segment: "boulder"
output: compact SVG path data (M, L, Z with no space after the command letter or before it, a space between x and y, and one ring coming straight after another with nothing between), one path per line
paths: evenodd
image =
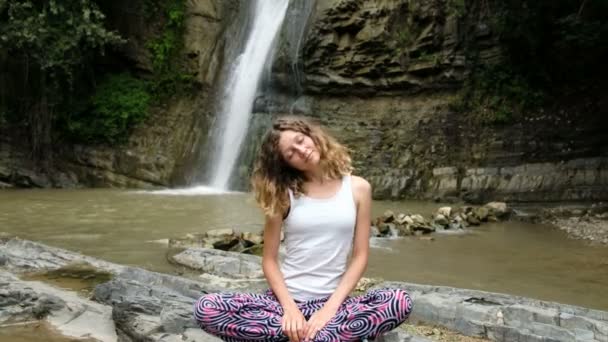
M241 235L241 239L246 241L247 242L252 245L262 244L263 242L263 236L259 234L255 233L247 232L243 232Z
M386 210L383 214L381 218L382 220L382 222L387 223L393 222L395 220L395 216L394 212L390 210Z
M442 207L438 209L436 214L438 215L442 215L447 218L451 217L452 209L451 207Z
M449 221L447 217L442 214L437 214L434 219L433 222L434 223L441 226L446 227L449 225Z
M101 341L117 341L117 337L115 325L112 319L112 307L94 302L80 296L76 292L63 291L49 285L36 281L23 281L5 271L0 271L0 326L5 323L28 323L39 320L44 320L54 327L62 334L70 337L84 339L93 339Z
M381 235L382 236L386 236L391 234L391 228L393 228L394 230L395 225L391 223L380 223L382 224L378 225L378 229Z
M488 216L489 214L489 210L485 207L479 207L473 210L474 215L478 220L483 222L487 221Z
M228 228L226 229L216 229L207 231L205 235L210 238L228 238L235 237L236 235L233 229Z
M258 256L212 249L198 248L190 248L178 254L171 256L170 261L204 273L210 273L215 275L234 279L249 278L264 278L261 268L261 258Z
M484 205L484 206L488 211L489 215L492 215L499 219L507 217L510 213L510 209L505 202L491 202Z
M408 291L414 302L414 309L410 318L410 322L431 322L468 336L473 336L500 342L521 341L608 341L608 312L603 311L503 294L447 287L396 282L379 283L373 288L399 288Z
M408 222L408 217L406 214L402 213L401 213L397 215L395 219L395 223L400 225L407 224Z
M475 214L471 213L469 213L466 217L466 222L471 225L476 226L480 225L481 223L477 216Z

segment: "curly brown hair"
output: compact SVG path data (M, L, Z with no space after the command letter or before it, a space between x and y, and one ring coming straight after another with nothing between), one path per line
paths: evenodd
M303 193L303 185L306 179L302 172L289 166L284 159L278 146L281 132L286 131L300 132L310 137L313 141L320 155L320 165L326 179L338 179L352 171L351 159L348 149L323 130L320 125L301 117L280 117L275 120L263 139L254 166L251 181L256 201L262 209L265 214L271 216L285 213L289 206L288 188L292 190L296 197Z

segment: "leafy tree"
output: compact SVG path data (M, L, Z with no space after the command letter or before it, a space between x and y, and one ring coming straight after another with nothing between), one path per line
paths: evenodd
M29 133L32 156L44 168L48 166L52 141L51 132L55 108L71 90L77 72L92 57L97 53L103 53L105 47L120 44L125 42L117 33L104 28L104 15L95 3L89 0L0 0L0 49L6 51L13 60L18 59L23 79L28 86L27 91L18 102L14 104L23 115L22 122L28 129Z

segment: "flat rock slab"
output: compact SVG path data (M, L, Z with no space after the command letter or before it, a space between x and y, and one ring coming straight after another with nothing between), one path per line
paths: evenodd
M170 261L188 267L188 268L223 277L239 279L263 279L264 277L261 267L261 257L252 255L237 253L205 248L189 248L180 253L170 257Z
M88 311L76 306L75 302L86 308L105 308L105 321L111 323L113 336L87 336L103 341L221 341L197 327L193 319L193 303L204 293L226 291L226 287L219 287L239 281L232 280L203 282L149 271L134 267L128 267L107 262L64 250L17 238L0 241L0 268L17 273L59 269L74 264L87 263L102 270L112 273L113 279L96 287L93 294L95 301L83 298L70 291L62 290L40 282L23 282L8 272L0 270L0 322L21 322L32 321L46 315L50 323L67 336L81 337L75 327L81 327L80 322L86 322L87 331L91 330L91 326L103 325L102 318L92 318ZM78 317L66 315L65 310L72 313Z
M412 335L406 332L398 330L394 330L385 334L385 335L375 340L378 342L431 342L433 341L425 337L417 336Z
M524 341L528 342L565 341L593 341L608 342L608 312L580 307L503 294L471 290L397 282L385 282L374 287L394 287L408 290L414 301L414 308L411 320L440 325L466 335L487 338L494 341Z
M113 279L96 287L94 291L95 300L112 308L112 318L121 341L211 341L218 340L201 331L191 317L194 301L204 293L232 290L256 292L266 287L264 279L231 279L207 274L199 281L147 271L139 268L122 266L67 251L20 239L0 239L0 266L13 272L36 271L60 268L70 264L85 262L113 274ZM414 300L414 309L411 320L440 325L468 336L475 336L497 341L544 341L591 341L608 342L608 312L508 295L471 290L395 282L385 282L374 287L401 287L411 294ZM16 292L15 296L9 295L0 296L0 306L16 308L14 304L2 304L3 301L26 302L44 290L31 292ZM429 339L399 331L395 331L383 337L385 341L400 341L421 342ZM33 316L32 312L9 311L13 319ZM208 255L195 249L188 255ZM51 305L51 311L62 309ZM0 285L9 282L0 280ZM8 312L3 309L0 316Z
M115 326L112 317L112 307L95 302L79 296L75 293L61 290L49 285L35 281L23 281L8 272L0 270L0 324L23 323L44 319L50 324L58 329L63 335L78 338L90 338L102 341L117 341L117 336Z

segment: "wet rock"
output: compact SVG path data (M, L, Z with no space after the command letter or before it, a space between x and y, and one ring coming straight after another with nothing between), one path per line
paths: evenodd
M117 330L121 341L221 341L201 331L192 319L192 304L204 293L232 290L255 292L259 292L268 287L265 280L237 280L206 275L197 281L179 277L147 271L142 269L114 264L79 254L29 241L16 239L0 241L0 253L7 256L6 268L16 272L52 270L82 261L113 274L112 280L96 286L92 296L99 302L93 302L68 291L58 290L48 285L37 282L22 282L12 285L14 276L0 270L0 321L20 319L27 320L38 317L45 317L52 324L61 328L66 327L62 332L67 335L83 337L70 332L78 332L77 327L84 322L85 332L94 334L109 320L93 317L83 308L96 305L107 309L97 308L90 313L95 314L105 313L112 323L111 332L115 334ZM77 307L71 304L72 297L85 303ZM101 336L100 341L117 341L116 337L112 338ZM95 334L88 337L97 338Z
M433 341L425 337L412 335L407 332L397 329L392 331L388 332L376 339L376 341L383 342L430 342Z
M208 248L234 252L253 254L258 253L262 250L263 237L259 234L249 232L245 232L237 234L231 229L218 229L203 233L198 233L188 234L181 238L177 238L169 239L169 246L171 249L188 248Z
M391 230L395 228L395 225L391 223L382 223L378 225L378 229L381 235L383 236L387 236L391 234Z
M233 229L216 229L207 231L205 235L210 238L230 238L235 236L235 233Z
M437 214L434 219L433 222L438 225L444 227L448 226L449 225L449 221L447 217L442 214Z
M488 208L484 207L479 207L473 210L474 214L474 215L478 220L483 222L487 221L488 215L489 215L489 211Z
M416 225L418 226L414 226L411 228L414 233L417 234L417 233L428 234L436 231L436 229L434 227L430 226Z
M471 225L476 226L480 225L481 223L481 222L475 214L471 213L469 213L466 217L466 222Z
M363 293L369 289L373 286L383 281L381 280L383 279L376 278L372 278L362 277L358 282L355 287L355 290L359 293Z
M381 235L380 231L379 230L376 226L371 226L370 229L370 237L380 237ZM1 264L1 260L2 260L0 255L0 266Z
M510 208L508 208L507 204L503 202L491 202L484 205L484 207L488 210L488 214L494 216L499 219L504 218L506 218L510 213Z
M423 225L427 224L427 223L423 216L422 216L418 214L414 214L416 215L411 215L410 217L412 220L412 224L417 225Z
M246 241L247 242L251 245L263 244L263 236L259 234L249 232L245 232L241 234L241 239Z
M95 287L94 296L95 302L73 295L83 306L71 306L72 301L61 291L37 282L24 282L5 272L0 271L0 322L5 321L9 315L14 318L27 319L38 317L53 319L76 332L81 322L86 322L86 332L91 334L91 327L100 328L105 321L97 316L89 316L89 310L81 309L88 305L99 305L90 314L99 315L104 312L112 317L115 327L123 341L220 341L200 331L192 319L191 312L194 301L204 293L222 291L228 288L255 292L262 291L250 280L233 280L222 278L223 283L214 280L213 276L206 274L198 281L109 263L75 253L17 239L0 242L0 251L7 256L6 266L15 271L33 270L32 267L46 265L53 267L64 265L79 259L86 259L89 264L112 271L113 279ZM415 307L410 320L441 325L467 335L489 338L498 341L608 341L608 312L501 294L445 287L392 282L376 284L373 288L393 287L406 289L414 299ZM405 341L416 341L417 336L408 337L396 330L396 338L401 338ZM101 341L116 341L116 339L101 337Z
M168 243L169 248L182 248L199 247L212 246L212 242L208 241L207 237L205 233L192 233L188 234L181 238L169 238Z
M496 216L492 215L488 215L486 220L488 221L486 222L498 222L500 221Z
M382 218L382 222L387 223L393 222L395 219L395 215L393 211L389 210L388 210L384 212L381 218Z
M395 219L395 223L399 225L403 225L405 224L412 223L412 222L408 222L408 217L409 216L403 213L401 213L397 215ZM411 221L411 219L409 220L410 221Z
M224 251L229 251L240 243L240 239L239 238L235 236L227 235L228 236L219 237L217 238L213 237L208 241L212 241L211 244L213 248Z
M426 234L431 233L435 231L435 228L420 215L416 214L410 216L413 221L413 222L410 229L415 233L419 233L420 232L424 234Z
M77 338L91 338L102 341L117 341L114 323L112 319L112 308L81 297L74 293L60 290L52 286L38 282L20 280L11 274L0 270L0 326L4 323L17 323L44 320L57 329L64 335Z
M608 312L508 295L488 292L445 287L396 282L386 282L377 285L373 288L391 287L405 289L412 297L415 304L415 308L410 318L410 322L431 322L470 336L480 337L502 342L517 341L608 341Z
M205 338L209 341L221 341L201 331L194 332L200 330L193 318L192 313L193 303L202 293L193 293L191 297L167 287L156 285L152 282L145 282L117 277L111 281L97 286L94 295L95 300L113 306L113 318L119 331L134 341L205 341L199 338Z
M411 216L407 215L403 218L404 224L413 225L414 223L414 221Z
M450 207L442 207L438 209L436 214L439 215L441 215L447 218L448 218L451 216L452 212L452 208Z
M413 234L412 225L408 224L404 224L406 225L402 225L398 226L399 234L399 236L408 236Z
M226 252L212 249L196 248L192 248L184 251L171 257L172 262L188 267L195 270L220 276L237 279L240 278L263 278L263 273L261 270L261 258L257 256L231 252Z
M464 229L464 228L461 221L454 221L449 224L448 229L453 230L459 230Z

